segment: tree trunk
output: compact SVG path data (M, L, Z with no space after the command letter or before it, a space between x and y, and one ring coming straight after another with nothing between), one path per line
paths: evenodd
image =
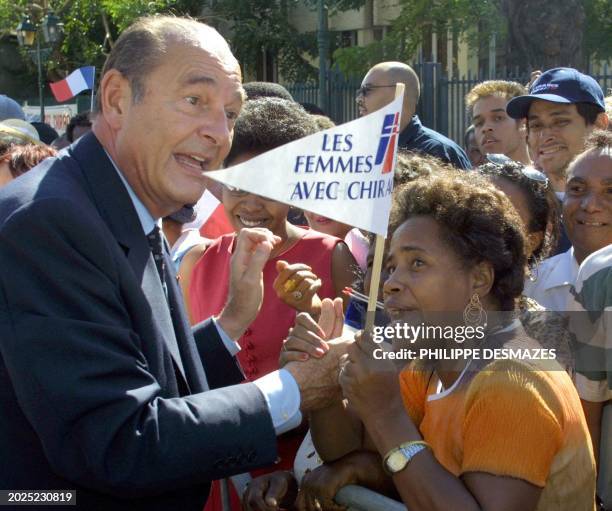
M583 35L585 15L582 0L502 0L502 7L508 21L508 31L507 52L509 64L525 71L536 69L546 69L563 66L582 67L583 61Z

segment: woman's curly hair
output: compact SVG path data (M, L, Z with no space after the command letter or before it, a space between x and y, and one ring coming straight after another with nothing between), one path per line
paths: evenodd
M482 176L472 172L450 172L441 170L401 186L394 194L390 223L390 233L394 231L409 218L417 216L427 216L433 218L443 230L445 242L463 263L465 268L470 268L484 261L489 262L494 270L494 280L491 293L499 305L500 310L513 310L517 299L522 293L525 275L526 258L524 249L525 237L522 221L509 199Z
M528 233L537 232L545 233L539 246L535 248L529 262L536 263L551 256L552 252L557 248L560 232L560 210L557 199L549 182L545 184L530 178L523 172L524 166L517 162L509 162L504 164L486 163L478 167L477 171L491 178L503 179L517 186L526 195L526 201L531 217L530 223L527 227Z

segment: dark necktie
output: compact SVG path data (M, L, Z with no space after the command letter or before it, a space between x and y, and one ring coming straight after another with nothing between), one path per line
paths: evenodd
M163 242L160 229L157 225L147 236L150 247L165 295L168 296L165 275L165 263L163 249Z

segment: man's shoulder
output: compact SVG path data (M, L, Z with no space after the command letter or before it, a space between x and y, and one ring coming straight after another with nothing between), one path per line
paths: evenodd
M575 284L576 298L586 310L593 311L612 311L612 244L595 252L587 257L580 266Z
M540 263L537 269L538 275L539 273L538 279L546 275L550 274L553 270L561 265L568 265L573 258L573 251L570 249L566 251L544 260Z
M467 169L471 168L467 157L461 147L452 140L440 133L432 129L420 125L414 138L405 147L406 149L419 151L439 158L461 168Z
M48 207L52 208L57 204L63 202L74 204L78 207L83 208L92 201L88 193L85 179L74 159L67 155L59 157L47 159L24 175L10 183L0 191L0 224L2 224L17 211L25 207L43 208Z

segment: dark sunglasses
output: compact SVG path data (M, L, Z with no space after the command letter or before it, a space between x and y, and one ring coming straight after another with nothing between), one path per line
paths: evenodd
M548 178L542 172L530 167L526 167L521 163L515 161L503 154L493 154L486 154L486 159L491 163L499 167L502 167L506 165L510 165L516 168L520 168L521 173L526 177L539 183L547 187L549 183Z
M362 86L356 90L356 96L361 96L366 97L373 89L380 88L387 88L391 87L395 88L395 85L373 85L367 84L363 86Z

